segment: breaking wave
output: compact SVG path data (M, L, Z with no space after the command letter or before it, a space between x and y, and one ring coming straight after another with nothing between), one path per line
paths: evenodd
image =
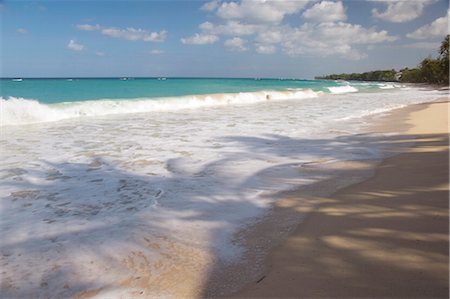
M313 98L319 96L322 92L316 92L309 89L296 89L298 90L278 91L267 91L236 93L197 95L166 98L145 98L112 100L108 99L74 102L69 102L54 104L44 104L32 99L28 99L12 97L5 99L0 97L0 117L2 126L20 125L56 121L74 118L113 115L133 113L169 111L238 104L249 104L268 101L276 101L283 100Z
M347 93L356 92L360 91L358 89L354 87L349 85L344 85L346 86L339 86L331 87L327 87L330 92L334 94L338 94Z

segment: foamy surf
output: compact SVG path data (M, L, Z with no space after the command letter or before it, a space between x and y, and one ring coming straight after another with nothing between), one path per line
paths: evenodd
M58 121L66 119L88 117L136 113L154 112L173 111L187 109L195 109L207 107L246 104L252 104L270 101L278 101L294 99L304 99L317 97L323 93L315 92L310 89L301 90L297 89L296 90L278 91L267 91L217 94L197 95L166 98L144 98L115 100L105 99L89 101L72 102L68 102L56 104L43 104L33 99L29 99L10 97L7 99L0 98L1 116L1 126L21 125L37 123Z
M249 248L243 247L238 233L268 213L280 191L301 187L315 189L322 180L336 181L337 173L324 161L375 160L383 156L385 147L401 145L399 138L361 134L365 124L363 118L349 118L345 122L336 120L386 108L430 101L445 93L414 89L392 90L365 93L325 94L319 98L307 97L300 101L282 99L299 95L271 94L273 98L267 100L265 92L255 96L236 94L235 100L246 105L228 105L228 95L217 98L190 98L196 105L213 102L202 109L186 109L168 113L141 113L130 116L119 115L136 101L82 102L51 105L28 101L28 110L35 110L44 115L56 112L55 119L71 111L80 121L50 123L44 126L9 126L2 128L0 139L0 201L2 213L14 217L0 217L0 259L4 279L10 287L1 294L8 298L49 297L68 298L94 294L98 297L132 297L136 294L146 298L207 296L203 292L205 277L211 278L211 269L223 270L228 265L248 265L245 269L233 272L257 271L263 262L244 259L246 250L261 257L265 254L261 243L267 244L268 238L257 238L262 242ZM218 280L220 285L229 288L246 282L247 276L234 275L232 280ZM80 110L93 116L117 108L119 116L106 118L78 116ZM290 227L282 217L281 227L273 230L278 234L288 232ZM180 103L187 106L190 102L184 96ZM19 112L24 99L16 101ZM157 101L142 100L144 106ZM178 102L165 102L170 108Z
M349 93L356 92L360 91L358 89L354 87L349 85L344 85L346 86L328 87L327 87L329 91L333 94L338 94Z

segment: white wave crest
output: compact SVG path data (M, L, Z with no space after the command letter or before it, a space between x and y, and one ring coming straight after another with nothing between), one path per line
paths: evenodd
M0 126L20 125L56 121L73 118L112 115L131 113L169 111L238 104L249 104L267 101L275 101L282 100L311 98L319 96L321 92L315 92L309 89L297 89L299 90L279 91L268 91L236 93L197 95L167 98L149 98L127 99L110 100L110 99L76 102L69 102L49 105L40 103L37 100L11 97L5 99L0 97Z
M337 119L337 121L345 121L353 119L362 118L378 114L381 114L389 112L393 110L405 107L406 105L401 104L398 104L394 105L387 105L384 107L371 110L364 110L357 114Z
M390 83L381 83L377 85L379 86L378 87L381 89L393 89L400 86L398 86L398 85Z
M344 85L346 86L328 87L327 87L330 92L334 94L340 94L345 93L358 92L358 89L354 87L349 85Z

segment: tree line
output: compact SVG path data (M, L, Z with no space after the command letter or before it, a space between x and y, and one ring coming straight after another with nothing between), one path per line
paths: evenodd
M427 83L445 85L449 85L449 36L448 34L442 42L438 51L440 55L435 59L430 56L426 58L415 68L404 68L399 71L393 70L379 70L361 73L341 74L335 74L315 77L316 79L339 80L370 81L395 81L409 83Z

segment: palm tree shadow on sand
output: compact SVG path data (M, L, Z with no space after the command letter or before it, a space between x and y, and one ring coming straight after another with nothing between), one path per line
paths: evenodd
M328 196L327 191L320 194L324 186L334 185L344 177L363 175L364 172L352 170L336 172L325 181L312 184L303 189L280 193L279 197L284 199L275 204L274 213L281 215L293 215L303 221L296 232L282 248L270 255L270 259L252 279L238 296L259 298L364 297L422 297L446 298L449 290L448 277L448 231L449 223L448 210L449 182L448 161L448 136L444 134L419 136L404 135L375 141L380 143L414 142L416 146L413 152L403 153L401 159L390 159L383 163L379 171L392 179L392 185L388 182L360 183L361 187L349 197L343 188L341 192L345 195ZM274 150L262 146L268 140L237 138L248 146L250 150ZM211 275L211 282L206 282L203 297L215 297L214 292L221 274ZM357 136L355 143L346 141L350 151L373 141ZM413 173L419 171L422 175L396 180L396 175L404 175L405 171ZM307 209L308 213L304 219L305 201L315 203ZM329 143L323 142L318 147L336 150ZM213 268L210 273L220 273L220 269ZM268 228L261 224L262 233ZM295 141L283 139L286 144ZM279 263L274 268L273 261ZM425 166L423 161L430 161Z
M1 245L2 282L1 293L7 297L40 297L61 298L77 296L83 297L132 290L132 296L148 297L154 294L193 297L215 297L244 286L249 279L251 284L264 284L265 259L267 251L287 236L292 226L298 223L306 215L320 215L322 221L331 227L345 217L348 227L337 226L332 233L319 231L318 235L299 238L301 250L297 254L307 256L308 260L301 264L293 264L284 270L294 279L299 276L299 289L313 289L332 281L343 285L347 291L341 294L303 293L307 296L364 296L366 290L373 290L375 295L390 295L389 281L405 287L405 294L415 294L419 297L449 292L441 282L446 276L436 277L434 273L444 273L448 266L448 219L442 215L442 211L448 212L448 201L443 206L440 198L448 196L448 191L438 188L448 182L448 170L443 174L438 186L431 189L424 182L406 181L401 189L366 190L364 202L354 199L340 201L320 193L324 186L346 184L350 176L355 181L368 174L365 169L329 169L312 165L303 170L326 177L322 181L304 185L301 190L280 193L274 196L285 199L274 206L272 213L288 217L275 223L273 218L262 218L256 226L248 227L244 233L234 235L236 244L231 246L247 259L227 261L227 252L221 251L225 236L237 226L233 217L225 217L217 221L211 218L210 211L219 211L230 216L244 209L263 209L256 202L227 200L223 193L210 189L187 189L177 198L182 198L183 206L170 198L171 186L186 186L204 176L214 174L218 182L230 179L227 174L220 171L229 161L250 158L253 153L269 153L276 156L295 158L309 152L328 160L339 160L350 154L356 161L373 148L382 148L394 153L418 141L422 151L409 153L410 159L421 161L435 155L449 157L444 153L427 151L449 137L441 135L422 136L419 141L409 135L385 136L357 135L327 139L294 139L279 135L269 135L264 138L231 136L223 138L221 142L241 144L242 152L225 154L224 158L210 163L195 173L185 172L176 160L165 161L172 176L163 177L138 175L115 168L101 157L97 157L97 165L67 163L49 166L58 172L41 174L49 178L44 185L37 184L5 199L16 214L1 215L7 219L18 218L6 223L1 229L9 237ZM210 228L208 233L209 245L197 244L173 230L176 225L165 225L171 214L180 225L208 224ZM278 165L256 173L243 182L239 189L249 188L269 172L270 178L283 182L286 178ZM447 223L440 231L431 230L426 225L419 229L408 228L408 221L426 221L430 217L442 217ZM96 184L111 184L112 193L96 198L82 198L84 189L95 188ZM67 175L91 171L95 178L82 186ZM397 277L417 277L422 277L422 283L407 288L407 281ZM410 194L421 194L428 199L412 204L407 201ZM328 248L325 256L315 256L316 248ZM358 277L368 277L375 283L366 286ZM370 277L379 270L384 269L383 276ZM19 188L23 182L18 180L13 183ZM389 252L381 257L376 254L381 251ZM296 167L302 172L301 165L283 165ZM156 187L165 185L165 193ZM397 231L390 229L394 225L402 229ZM390 241L401 238L401 244ZM394 169L398 165L385 165ZM350 257L359 263L349 262ZM266 297L275 296L269 292Z

